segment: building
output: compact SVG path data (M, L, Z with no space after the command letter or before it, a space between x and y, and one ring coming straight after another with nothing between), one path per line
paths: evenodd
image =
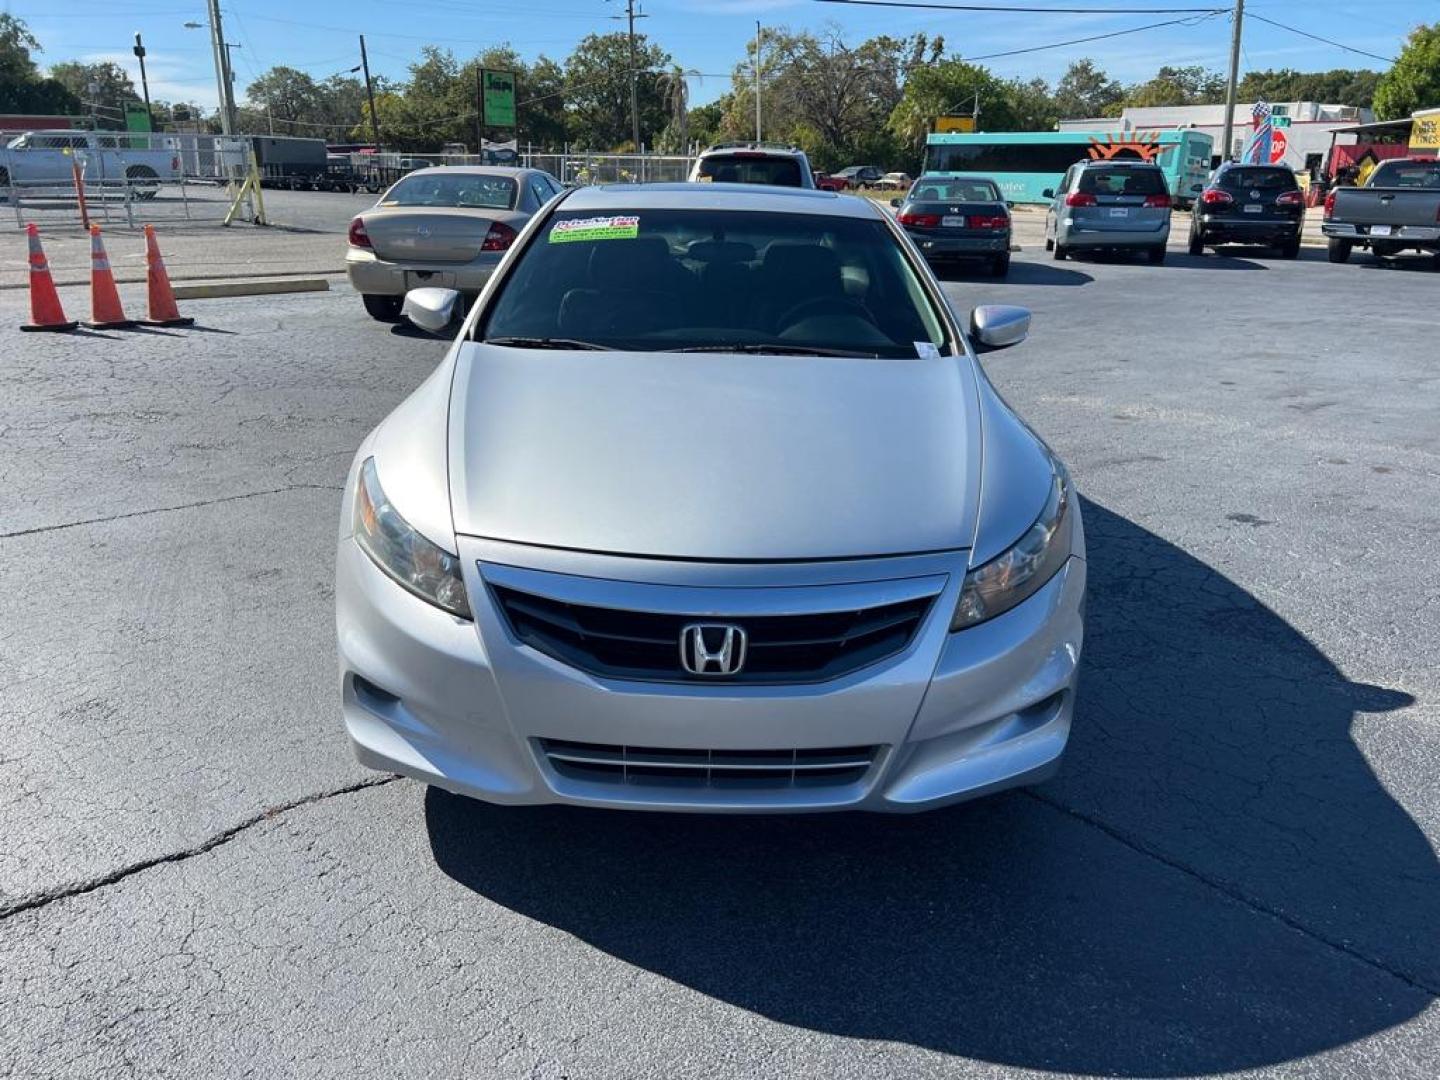
M13 114L0 114L0 134L14 135L33 130L56 130L84 126L83 118L63 115Z
M1332 141L1332 132L1372 122L1375 118L1371 110L1352 106L1306 102L1271 102L1270 109L1277 121L1272 149L1276 162L1317 176L1323 166ZM1119 118L1066 120L1059 123L1059 131L1092 130L1108 126L1123 131L1192 128L1212 135L1217 154L1222 153L1225 105L1219 104L1165 107L1126 107ZM1233 116L1231 157L1238 157L1252 129L1253 103L1236 104ZM1354 141L1352 136L1341 135L1336 142Z

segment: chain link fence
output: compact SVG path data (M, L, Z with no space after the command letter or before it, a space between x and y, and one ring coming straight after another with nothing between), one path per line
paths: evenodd
M24 141L0 152L0 209L11 212L19 229L32 222L48 228L79 227L87 220L111 228L140 228L144 223L214 225L222 223L251 165L250 145L247 139L200 134L58 131L28 133Z

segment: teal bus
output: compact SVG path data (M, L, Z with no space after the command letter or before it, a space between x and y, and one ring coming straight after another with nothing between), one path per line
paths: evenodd
M927 138L923 172L927 174L978 174L994 179L1008 201L1019 203L1048 203L1044 191L1058 187L1064 174L1074 162L1085 159L1151 160L1162 168L1176 206L1188 207L1211 172L1212 136L1192 129L1161 130L950 133L932 133Z

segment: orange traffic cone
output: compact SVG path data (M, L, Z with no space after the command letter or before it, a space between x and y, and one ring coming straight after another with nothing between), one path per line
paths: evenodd
M179 314L174 294L155 236L153 225L145 224L148 302L147 319L140 320L144 325L161 326L185 326L194 324L194 319Z
M92 245L92 271L91 284L92 316L84 325L95 329L124 328L135 326L135 321L125 316L111 268L101 238L101 231L98 225L91 225L90 230Z
M31 324L22 324L21 331L69 331L77 328L78 322L66 320L40 240L38 228L33 222L26 226L29 247Z

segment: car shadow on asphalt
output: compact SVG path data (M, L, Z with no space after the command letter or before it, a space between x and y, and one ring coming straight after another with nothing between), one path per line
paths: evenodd
M1048 286L1074 287L1086 285L1094 280L1092 276L1081 271L1045 263L1012 259L1007 276L997 277L990 274L987 266L979 262L971 263L944 264L932 268L941 282L972 282L985 285Z
M478 895L643 969L776 1022L839 1036L896 1042L1014 1067L1118 1076L1178 1076L1262 1067L1341 1047L1414 1018L1433 1001L1440 976L1440 866L1426 837L1376 777L1350 737L1357 715L1386 713L1413 703L1408 694L1350 682L1305 636L1220 572L1138 525L1084 501L1090 577L1088 634L1070 754L1060 777L1038 788L918 816L713 817L493 807L431 788L425 800L426 828L439 869Z
M1196 257L1173 249L1168 251L1163 267L1181 269L1232 270L1251 271L1271 269L1264 261L1210 252ZM1070 253L1067 258L1072 261L1102 263L1112 265L1128 265L1148 269L1153 265L1145 257L1126 252L1101 252Z
M1431 273L1440 272L1440 256L1404 255L1384 258L1367 254L1352 256L1352 261L1358 266L1370 270L1385 270L1402 273Z

